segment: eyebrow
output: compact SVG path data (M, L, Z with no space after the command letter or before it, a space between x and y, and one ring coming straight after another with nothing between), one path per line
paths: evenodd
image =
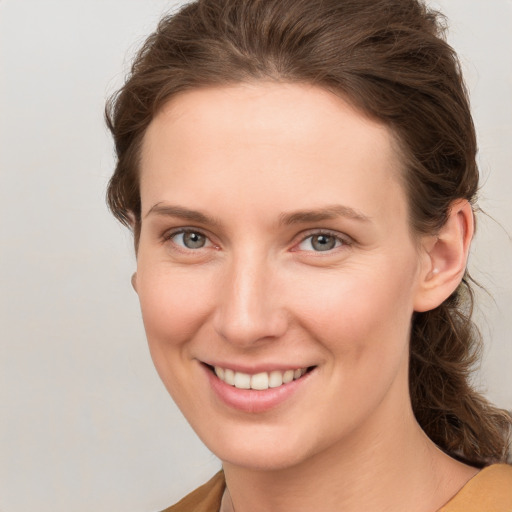
M206 214L196 210L192 210L184 207L158 203L152 206L144 217L147 218L150 214L154 214L164 216L176 217L193 222L215 226L220 225L220 222L214 218L209 216Z
M326 220L330 220L342 217L362 222L371 222L371 218L350 207L339 205L333 205L322 208L309 210L302 210L286 213L282 213L279 217L278 225L291 225L303 223L319 222ZM181 218L188 221L214 226L218 226L222 223L218 220L200 211L186 208L186 207L157 203L146 213L145 218L152 214Z
M280 215L279 223L283 225L289 225L303 223L316 222L343 217L362 222L371 222L371 218L350 207L339 205L332 205L323 208L310 210L304 210L288 213L284 213Z

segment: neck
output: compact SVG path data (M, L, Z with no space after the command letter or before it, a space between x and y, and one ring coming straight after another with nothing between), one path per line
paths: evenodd
M230 499L235 512L257 512L264 510L271 512L323 510L321 512L361 512L404 511L433 512L445 503L476 473L475 469L462 465L441 452L423 433L409 407L408 414L395 415L385 424L380 417L338 444L296 465L282 469L254 469L231 465L227 462L223 464Z

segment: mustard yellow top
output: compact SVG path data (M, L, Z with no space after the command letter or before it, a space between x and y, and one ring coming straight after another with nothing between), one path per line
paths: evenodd
M512 466L504 464L497 464L485 468L474 477L444 506L437 512L512 512ZM220 470L211 480L194 491L176 504L161 512L218 512L225 487L224 473Z
M496 464L485 468L476 475L442 508L437 512L512 512L512 466L504 464Z

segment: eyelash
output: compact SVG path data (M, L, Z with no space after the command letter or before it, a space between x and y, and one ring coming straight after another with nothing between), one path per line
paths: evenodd
M206 239L207 247L211 246L215 246L208 236L204 232L199 229L191 228L179 228L181 229L174 230L167 232L163 235L163 242L170 242L181 250L189 252L192 252L205 247L201 247L197 249L189 248L183 246L178 244L171 239L179 235L194 234L200 235Z
M193 228L181 228L179 229L170 231L165 233L162 238L164 243L170 242L180 250L188 252L194 252L205 248L212 247L217 248L217 246L211 241L209 236L199 229ZM291 252L297 252L301 251L297 247L313 237L318 237L323 236L335 238L335 247L324 251L306 250L303 252L308 252L320 254L323 252L329 254L338 249L351 246L353 242L351 238L347 236L341 236L339 233L324 229L309 232L306 234L302 235L299 241L293 245ZM195 234L203 236L206 240L207 245L196 249L192 248L188 248L174 242L173 238L181 234Z
M311 252L317 254L321 254L324 252L327 254L330 254L337 249L341 249L344 247L349 247L353 243L351 239L347 236L343 236L339 233L323 229L325 230L319 230L313 231L303 235L298 243L294 245L293 252L300 251L300 249L294 249L305 242L309 239L313 239L315 237L325 236L326 237L333 238L335 241L335 247L323 251L307 250L304 252Z

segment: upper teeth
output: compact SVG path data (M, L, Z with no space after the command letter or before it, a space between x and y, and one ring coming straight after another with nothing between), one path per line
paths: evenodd
M307 370L306 368L301 368L293 370L264 372L252 375L245 373L223 368L217 366L213 369L218 378L224 382L239 389L244 389L265 390L269 388L275 388L288 383L299 378L305 374Z

